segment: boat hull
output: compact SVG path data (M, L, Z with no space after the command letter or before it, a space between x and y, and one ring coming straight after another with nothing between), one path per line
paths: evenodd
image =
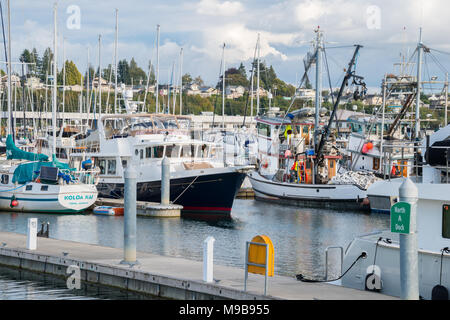
M227 172L208 174L178 178L172 178L170 182L170 202L184 206L180 214L194 218L218 218L231 217L231 211L235 197L246 175L245 173L234 171L227 171ZM148 202L161 202L161 181L137 182L137 200ZM108 198L123 198L124 194L124 183L112 183L100 182L97 186L100 196Z
M29 183L21 186L6 185L0 187L0 210L6 211L48 213L78 213L85 210L95 203L98 193L96 187L93 185L48 185L48 191L41 191L42 184L38 183ZM17 206L11 206L12 199L17 200ZM31 190L27 190L26 186L31 186Z
M333 209L348 209L365 211L369 210L368 206L363 203L366 196L366 191L355 185L323 185L305 184L283 183L272 181L261 176L255 170L249 174L249 178L257 200L274 202L284 204L308 207L313 207Z

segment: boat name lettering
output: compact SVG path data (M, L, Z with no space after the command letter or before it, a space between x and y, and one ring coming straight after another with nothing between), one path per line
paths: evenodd
M64 195L64 200L78 200L89 199L93 199L93 195L85 195L83 198L83 195L66 195L65 197Z

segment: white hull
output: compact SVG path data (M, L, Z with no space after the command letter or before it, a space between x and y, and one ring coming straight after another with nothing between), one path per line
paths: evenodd
M257 199L266 200L270 200L283 203L290 203L294 204L316 206L320 207L337 208L343 207L362 208L362 200L366 198L366 191L361 189L355 185L343 184L338 185L324 184L305 184L287 183L272 181L263 177L254 171L249 174L249 179L251 183Z
M32 182L25 185L19 185L17 186L9 184L0 186L0 210L9 211L32 212L59 213L74 213L84 211L96 202L98 192L95 185L44 185L40 183L36 183ZM11 208L11 202L13 197L18 201L18 205ZM47 191L42 191L41 188L43 186L49 187ZM30 190L27 191L27 186Z

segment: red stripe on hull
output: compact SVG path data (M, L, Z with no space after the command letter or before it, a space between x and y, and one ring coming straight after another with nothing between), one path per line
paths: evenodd
M198 207L190 206L186 206L182 209L184 210L199 211L227 211L231 212L232 208L220 207Z

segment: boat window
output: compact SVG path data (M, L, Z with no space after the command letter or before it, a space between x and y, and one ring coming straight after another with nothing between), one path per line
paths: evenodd
M127 167L127 160L122 160L122 167L125 168Z
M137 149L135 149L135 155L138 155L139 154L139 150Z
M172 145L170 146L166 146L166 151L165 153L166 157L174 158L178 157L179 152L180 150L180 146L176 145Z
M48 185L44 185L42 186L41 187L41 191L48 191Z
M26 187L26 191L31 191L33 186L31 185L27 185Z
M208 149L209 149L207 145L205 144L202 145L202 146L197 149L198 150L197 155L198 158L206 158L208 155Z
M108 160L108 172L106 173L111 174L116 174L116 160Z
M1 183L4 184L8 184L9 182L9 175L3 174L1 177Z
M189 158L193 157L195 149L195 146L193 145L183 145L181 149L181 155L179 155L183 158Z
M99 160L98 165L100 169L100 174L105 174L106 172L106 160L102 159L103 160Z
M67 153L65 149L63 148L57 148L56 150L57 158L62 159L68 159Z
M257 124L258 134L265 136L269 136L270 134L270 126L266 124L262 123L259 123Z
M143 149L140 149L140 153L139 151L140 155L140 159L143 159Z
M443 206L442 228L442 237L445 238L450 239L450 205L447 205L447 204Z
M151 154L151 147L148 147L144 150L146 150L145 155L146 158L150 158L152 157Z
M164 154L164 146L156 146L158 147L153 147L153 157L156 158L162 158Z

